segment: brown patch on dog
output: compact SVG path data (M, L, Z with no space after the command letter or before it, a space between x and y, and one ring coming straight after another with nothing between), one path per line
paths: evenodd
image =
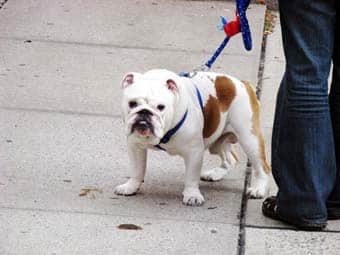
M271 168L267 161L265 151L265 145L263 135L260 126L260 105L255 92L253 88L248 81L242 81L244 84L248 94L251 106L253 112L252 121L253 125L252 126L252 130L253 134L257 136L259 141L260 156L262 161L262 165L266 173L268 174L271 172Z
M220 118L219 103L217 98L210 95L208 100L203 110L204 120L203 137L206 138L210 137L215 131L217 129L220 122Z
M219 101L220 110L225 113L229 108L236 95L236 89L234 84L231 79L225 76L217 76L215 81L216 95Z
M220 122L220 112L226 112L229 108L236 95L236 89L234 83L228 78L224 76L217 76L214 82L213 80L211 81L215 83L216 97L210 95L206 105L204 107L203 112L204 116L204 120L203 137L206 138L210 137L217 129ZM208 76L209 80L212 78Z

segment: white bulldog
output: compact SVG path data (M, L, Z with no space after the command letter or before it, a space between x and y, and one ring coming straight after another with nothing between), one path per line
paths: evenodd
M132 173L127 182L115 188L115 193L121 195L135 195L144 181L146 167L147 149L164 150L172 155L179 155L184 158L186 170L185 177L185 187L183 193L183 204L197 206L204 204L204 199L199 189L199 180L212 181L219 181L224 177L228 169L237 161L237 157L232 150L232 144L239 142L252 164L254 170L252 184L247 193L254 198L262 198L265 194L268 180L271 170L266 158L264 140L260 128L259 103L252 87L246 82L242 82L228 75L209 72L199 72L192 78L182 77L172 72L165 70L152 70L143 74L137 73L129 73L122 79L124 121L126 126L128 150ZM208 149L213 154L218 154L221 159L221 166L208 171L201 173L204 150Z

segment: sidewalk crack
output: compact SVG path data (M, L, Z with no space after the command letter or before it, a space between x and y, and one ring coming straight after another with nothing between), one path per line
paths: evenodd
M251 179L251 167L248 163L247 165L246 172L244 182L244 186L241 203L241 207L239 217L239 233L238 238L237 255L244 255L245 253L245 244L246 224L246 215L248 199L247 190L250 185Z

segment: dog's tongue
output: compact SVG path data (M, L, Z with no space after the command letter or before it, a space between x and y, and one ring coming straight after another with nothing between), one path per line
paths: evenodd
M145 136L150 134L151 133L149 129L147 128L138 128L137 131L139 134Z
M138 130L139 134L144 135L148 135L149 134L149 130L148 129L140 130L142 129Z

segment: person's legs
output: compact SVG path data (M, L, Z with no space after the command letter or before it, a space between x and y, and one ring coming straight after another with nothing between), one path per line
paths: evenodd
M277 211L281 218L286 219L298 225L306 223L325 223L327 219L326 200L333 187L336 171L334 145L328 99L328 85L327 81L332 57L336 15L334 1L306 1L300 0L286 1L279 1L283 43L286 59L286 70L280 86L277 102L272 141L272 163L273 175L279 188L277 196Z
M337 174L335 185L333 190L331 194L328 199L327 205L329 214L329 218L334 219L340 219L340 36L338 32L335 37L334 43L333 60L333 72L331 90L329 98L333 128L334 137L336 154ZM339 29L340 23L340 16L338 15L336 19L336 25ZM337 0L336 4L336 8L339 13L340 10L340 4Z

